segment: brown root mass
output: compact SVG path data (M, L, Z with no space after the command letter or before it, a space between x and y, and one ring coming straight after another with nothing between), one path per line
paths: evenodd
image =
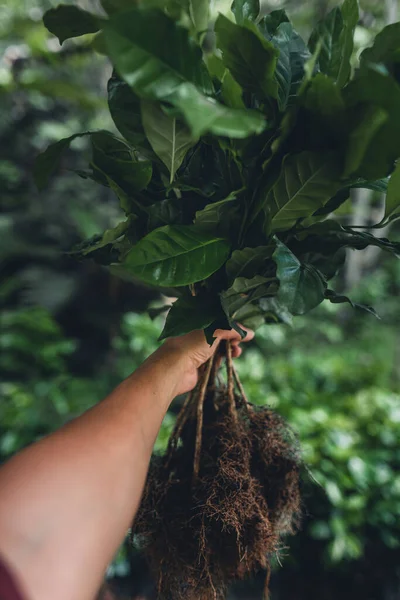
M240 394L233 395L233 370L228 368L228 386L215 390L213 376L204 398L195 393L181 411L166 456L153 458L139 511L133 529L133 534L144 550L157 579L160 600L223 600L226 596L227 586L233 581L250 575L262 568L269 569L269 557L280 549L282 534L295 532L300 511L299 479L300 455L297 440L283 419L269 409L257 409L247 404L240 385ZM204 381L200 381L197 390L201 389ZM199 400L204 404L199 412ZM201 414L201 429L197 426Z

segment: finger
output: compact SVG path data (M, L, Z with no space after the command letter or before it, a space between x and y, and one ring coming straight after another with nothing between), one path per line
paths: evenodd
M242 349L239 345L236 345L232 347L232 356L233 358L237 358L241 356L243 350Z
M239 342L237 343L244 342L248 342L254 338L254 332L247 328L240 326L246 333L246 335L243 339L237 331L233 329L231 330L227 330L217 329L214 333L214 337L220 340L229 340Z

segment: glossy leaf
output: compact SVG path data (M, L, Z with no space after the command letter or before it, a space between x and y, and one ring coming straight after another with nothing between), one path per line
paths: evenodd
M350 133L349 138L348 146L345 159L345 164L343 176L348 177L355 173L361 166L365 156L366 152L374 137L388 120L388 115L387 111L379 107L371 105L366 105L365 109L361 109L360 113L357 118L357 123Z
M277 9L264 16L258 24L259 29L261 30L263 34L266 39L271 39L276 33L279 26L283 23L290 23L286 11L283 9Z
M292 25L287 22L283 22L278 27L271 40L274 45L279 51L279 57L277 63L275 76L278 87L278 104L281 111L285 110L287 106L293 103L304 76L304 65L311 55L304 42L297 32L294 31Z
M229 197L220 201L208 204L203 210L196 212L195 222L196 228L224 236L228 236L230 231L232 231L232 223L237 220L238 212L240 206L234 192Z
M355 29L358 23L359 17L359 9L358 0L344 0L341 9L343 20L343 30L340 38L340 42L342 46L342 56L336 81L339 87L342 87L347 84L351 74L351 59L354 47L354 37Z
M306 313L317 306L323 301L326 287L325 279L322 276L314 267L306 264L302 264L292 252L280 241L276 239L276 249L273 255L273 258L277 266L277 270L276 274L279 281L279 290L276 298L292 315L301 315Z
M388 186L389 178L383 178L375 181L367 181L362 179L358 179L355 183L351 184L350 188L359 188L368 189L382 193L386 193Z
M125 81L121 80L118 76L114 75L108 82L108 102L110 113L117 128L124 137L134 148L145 156L151 158L155 158L154 153L146 137L142 122L140 106L140 100L134 93Z
M242 277L236 278L230 288L221 294L221 300L223 308L228 316L236 319L238 311L248 304L266 296L271 295L276 292L276 285L271 293L271 286L276 282L276 278L265 278L258 275L250 279Z
M226 105L232 108L244 109L245 107L242 97L243 91L240 85L236 81L231 74L230 71L226 69L223 75L222 80L222 84L221 89L222 97Z
M396 169L391 176L388 184L387 191L386 201L385 206L385 212L383 222L389 222L400 216L400 163L397 163Z
M43 190L48 184L51 176L57 169L59 167L62 156L65 151L70 145L74 139L84 136L91 135L91 132L85 132L72 135L48 146L48 147L43 153L39 154L35 161L33 173L35 184L39 190Z
M92 149L93 153L92 166L112 179L117 182L119 186L127 192L137 192L147 187L152 177L152 165L150 161L138 160L133 157L129 146L108 132L94 132L91 136Z
M245 138L255 134L261 133L266 127L266 121L263 115L259 112L255 110L229 108L219 103L212 98L204 96L191 84L183 84L168 98L181 112L194 137L197 138L208 132L221 136L233 138Z
M129 219L120 223L114 228L106 230L103 234L94 236L94 237L79 244L72 250L71 254L78 254L82 257L86 256L98 250L114 243L124 235L129 225Z
M158 103L146 101L142 101L141 106L142 122L147 138L155 153L162 161L166 166L170 174L170 182L173 181L176 171L180 166L187 152L197 141L186 126L175 118L166 114Z
M302 105L309 111L313 113L317 113L323 117L327 117L330 119L335 119L336 124L345 110L345 105L341 91L337 86L332 78L322 73L318 73L312 79L302 97Z
M181 201L177 198L172 197L154 203L146 208L146 212L148 216L148 232L165 225L174 225L183 224L183 213Z
M158 10L147 10L136 8L123 13L118 13L107 22L104 27L105 38L110 57L118 72L139 96L150 99L163 100L175 91L183 83L188 81L196 84L201 88L205 87L209 90L210 83L205 79L205 69L200 48L189 41L188 30L178 25L164 13Z
M228 243L223 239L214 237L198 231L192 226L177 226L162 227L151 232L129 251L123 262L124 267L139 279L151 285L173 287L188 285L205 279L221 267L228 255L230 248Z
M232 4L231 9L234 15L235 15L236 23L241 25L247 20L256 21L260 13L260 0L234 0Z
M340 180L340 169L334 155L328 154L327 155L307 152L297 155L287 156L283 163L280 176L268 194L265 201L265 209L267 216L267 228L269 232L282 231L291 228L300 219L308 216L326 204L329 200L343 185Z
M312 54L315 52L319 44L321 44L319 55L319 64L322 72L331 77L336 81L339 87L343 87L348 82L351 71L350 61L353 50L353 40L355 28L358 22L358 4L357 0L345 0L341 8L334 8L323 21L319 23L310 38L309 45Z
M258 274L263 275L267 269L270 262L269 260L272 256L274 248L271 244L271 246L261 246L253 248L249 247L234 251L226 264L226 269L227 275L230 280L240 277L251 278Z
M215 25L215 30L217 37L217 45L221 50L224 63L231 72L233 76L245 91L255 93L262 98L277 98L278 92L277 84L274 76L279 52L273 45L262 37L256 26L246 21L246 26L236 25L220 14Z
M359 230L355 230L350 227L342 225L339 222L329 218L328 220L315 224L299 232L296 237L303 240L310 235L310 250L317 253L320 248L333 254L340 248L347 247L362 250L370 246L375 246L397 256L400 256L400 242L393 242L385 238L379 238L368 232Z
M191 24L195 32L201 33L206 31L208 27L209 19L209 12L210 0L179 0L184 7L190 19Z
M264 320L268 323L281 323L287 325L292 325L293 319L293 315L289 311L286 306L281 303L276 296L275 297L263 298L259 301L259 306L262 312Z
M255 331L260 327L265 324L265 318L261 309L258 302L256 303L249 303L247 304L237 311L237 320L245 327L251 329Z
M319 65L322 72L327 75L335 79L338 73L341 59L340 55L341 51L340 37L343 30L343 17L340 8L336 7L327 15L325 19L318 23L311 35L309 42L310 53L314 53L319 43L322 45L319 53Z
M132 0L101 0L101 4L103 8L108 14L112 14L120 11L124 11L132 7Z
M325 290L325 298L329 300L332 303L337 304L346 303L350 304L353 308L357 308L368 312L377 318L380 319L379 315L376 312L372 307L357 303L354 303L348 296L338 294L330 289Z
M44 14L43 19L44 24L49 31L58 38L61 45L67 39L84 35L90 33L95 33L101 28L102 20L101 18L86 11L76 6L61 4L54 8L50 9Z
M361 67L367 66L371 64L377 64L382 63L386 64L400 61L400 23L394 23L385 27L382 31L377 34L371 47L367 48L361 53L360 60Z
M353 110L355 115L366 106L373 106L387 113L387 121L378 129L367 147L361 164L357 171L359 176L369 181L373 181L387 176L393 169L395 162L400 155L400 113L398 109L400 102L400 87L393 78L374 69L365 69L344 89L344 94L347 105Z
M218 310L215 305L208 304L202 296L184 296L175 301L168 313L165 325L159 339L160 340L185 334L195 330L204 329L211 325L218 316Z

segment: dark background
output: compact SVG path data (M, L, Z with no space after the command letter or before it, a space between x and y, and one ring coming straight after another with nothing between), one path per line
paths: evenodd
M25 445L45 435L101 399L154 349L163 322L151 319L143 313L148 305L160 300L155 293L115 277L94 263L78 263L66 254L72 245L117 222L120 208L106 190L80 178L73 171L81 167L86 142L77 140L63 160L62 168L44 193L38 194L31 180L34 157L49 143L83 129L113 128L107 109L105 87L111 69L102 56L92 53L90 36L65 43L61 49L40 23L43 11L58 3L48 0L4 0L0 8L0 310L0 462ZM300 535L290 540L275 562L272 580L273 600L335 599L390 600L400 599L400 343L397 329L399 321L400 262L374 250L349 253L347 266L335 287L351 293L354 300L375 306L382 319L333 305L319 307L310 317L297 318L292 329L278 326L265 327L237 364L249 398L255 403L271 405L284 415L299 433L307 466L303 478L304 517ZM103 598L151 598L152 588L142 560L126 543L106 574L113 591L103 591ZM385 24L397 18L397 1L372 0L361 2L362 16L355 36L358 53ZM337 3L323 0L269 2L270 9L285 6L301 33L307 36L317 19ZM378 222L382 209L382 198L362 190L344 207L350 222ZM230 599L261 599L263 581L261 577L232 589ZM175 419L173 409L166 417L155 451L163 451ZM89 11L98 8L95 2L77 2ZM215 1L215 9L226 10L229 2ZM398 238L393 225L391 235Z

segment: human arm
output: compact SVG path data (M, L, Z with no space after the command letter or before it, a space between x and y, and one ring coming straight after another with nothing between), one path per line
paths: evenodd
M193 388L197 380L197 369L215 352L219 339L233 339L235 356L240 354L239 337L235 332L217 331L218 340L210 349L201 331L169 340L158 350L132 375L123 382L103 401L53 434L22 451L0 469L0 552L15 574L22 593L27 600L93 600L107 566L123 539L133 519L139 503L153 446L163 418L174 397Z

